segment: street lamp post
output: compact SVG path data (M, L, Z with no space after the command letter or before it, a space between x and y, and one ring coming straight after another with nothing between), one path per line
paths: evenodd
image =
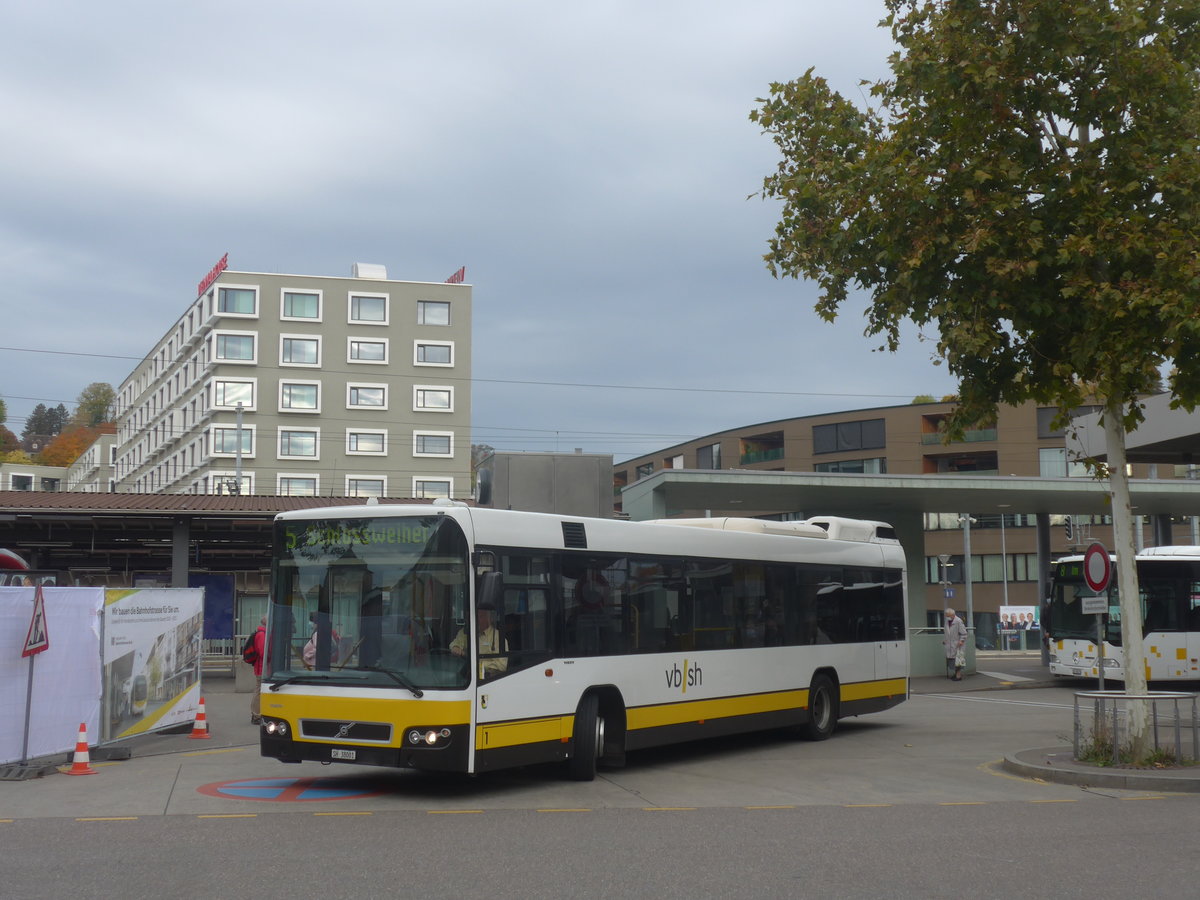
M964 560L964 578L966 605L966 623L969 631L974 629L973 616L973 593L970 534L970 526L977 521L968 514L960 514L959 521L963 528Z

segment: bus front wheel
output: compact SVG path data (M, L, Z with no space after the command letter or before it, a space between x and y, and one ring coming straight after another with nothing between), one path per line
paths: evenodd
M594 692L583 697L577 710L574 723L572 755L568 761L568 773L573 780L584 781L594 780L596 773L598 760L603 751L604 741L604 721L599 712L599 698Z
M809 693L809 718L802 730L803 736L809 740L817 741L828 739L835 731L838 715L836 690L832 680L824 674L816 674L812 681Z

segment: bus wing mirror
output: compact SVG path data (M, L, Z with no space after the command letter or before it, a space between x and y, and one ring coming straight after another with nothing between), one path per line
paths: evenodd
M504 589L503 574L495 571L483 574L480 580L476 608L490 604L496 611L502 611L502 601Z

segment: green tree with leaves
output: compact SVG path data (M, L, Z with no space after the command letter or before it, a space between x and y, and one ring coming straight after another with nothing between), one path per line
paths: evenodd
M1138 398L1155 389L1166 366L1174 404L1192 410L1200 399L1200 3L1183 0L883 0L896 50L889 59L891 77L870 85L870 106L862 109L810 71L795 81L773 85L750 117L774 138L783 158L764 182L762 196L782 201L782 214L765 258L775 276L812 278L820 288L817 312L831 322L860 291L866 294L866 333L894 351L905 319L937 334L937 354L959 381L959 402L949 422L950 436L994 414L997 405L1034 401L1060 410L1060 424L1093 393L1104 409L1116 550L1122 561L1134 556L1133 527L1125 469L1125 433L1143 418ZM1141 617L1134 565L1118 566L1127 691L1144 694ZM1130 724L1136 759L1146 753L1146 721L1136 714Z
M79 395L76 401L76 410L72 421L76 426L90 427L112 421L115 412L116 392L110 384L97 382L88 385Z

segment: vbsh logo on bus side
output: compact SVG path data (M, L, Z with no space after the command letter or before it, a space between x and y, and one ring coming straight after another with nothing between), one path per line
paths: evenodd
M666 684L668 688L680 688L682 693L686 693L687 687L699 687L702 683L702 671L700 666L693 663L690 667L686 658L681 668L677 662L671 669L665 670Z

